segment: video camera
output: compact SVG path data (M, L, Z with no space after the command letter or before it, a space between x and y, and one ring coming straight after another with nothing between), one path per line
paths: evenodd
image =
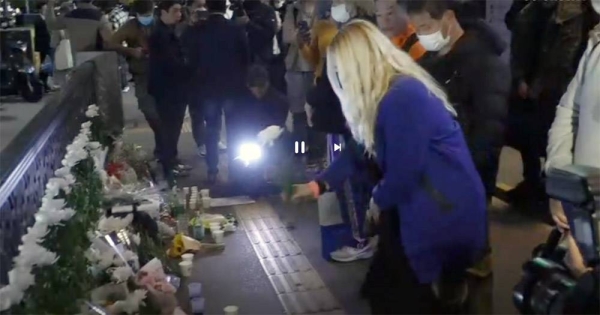
M550 197L562 202L565 213L569 222L570 230L583 256L585 266L593 270L578 278L574 277L567 266L563 262L566 252L560 245L562 234L557 228L552 231L546 243L538 246L533 252L533 258L523 265L523 276L513 291L513 302L522 314L600 314L600 297L598 287L600 267L600 204L599 193L592 190L589 184L591 179L600 177L600 169L586 166L571 165L561 168L554 168L547 171L546 192Z

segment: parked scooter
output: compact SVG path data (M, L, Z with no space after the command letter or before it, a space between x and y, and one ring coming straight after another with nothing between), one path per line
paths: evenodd
M38 102L43 96L44 91L42 82L39 79L32 61L28 58L27 53L28 47L27 43L19 40L7 40L7 47L3 47L0 59L0 81L1 95L21 95L27 102Z

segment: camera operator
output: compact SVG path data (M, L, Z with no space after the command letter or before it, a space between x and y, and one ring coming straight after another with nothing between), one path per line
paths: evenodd
M268 70L271 77L272 73L272 66L276 58L274 51L274 40L277 30L277 20L275 10L270 6L259 0L246 0L240 5L241 0L233 2L231 7L234 12L234 20L238 23L244 25L247 33L252 63L265 66Z
M556 110L556 116L549 132L546 169L572 164L589 166L600 168L600 145L598 145L600 130L600 81L600 23L591 31L586 51L581 59L575 76L571 81ZM553 218L558 228L564 231L567 239L568 249L565 262L573 274L578 277L590 271L585 264L581 253L575 241L569 232L569 225L564 207L568 206L556 200L550 200L550 209ZM595 196L600 195L600 178L594 178L589 181L590 191ZM590 0L591 6L600 15L600 0Z

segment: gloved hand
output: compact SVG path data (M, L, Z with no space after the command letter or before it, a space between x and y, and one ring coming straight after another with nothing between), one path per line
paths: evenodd
M280 137L284 130L284 129L279 126L273 125L275 126L270 126L259 132L257 136L258 142L261 146L272 146L275 140Z
M376 205L373 199L374 198L371 198L369 206L369 208L367 211L367 219L375 223L378 223L379 221L380 212L380 208Z

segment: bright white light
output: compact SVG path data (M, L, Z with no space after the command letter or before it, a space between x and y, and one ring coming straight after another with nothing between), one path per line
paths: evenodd
M245 164L249 164L251 162L258 160L262 157L262 150L260 146L258 144L254 143L246 143L241 145L239 150L239 154L237 158L238 159L242 160Z

